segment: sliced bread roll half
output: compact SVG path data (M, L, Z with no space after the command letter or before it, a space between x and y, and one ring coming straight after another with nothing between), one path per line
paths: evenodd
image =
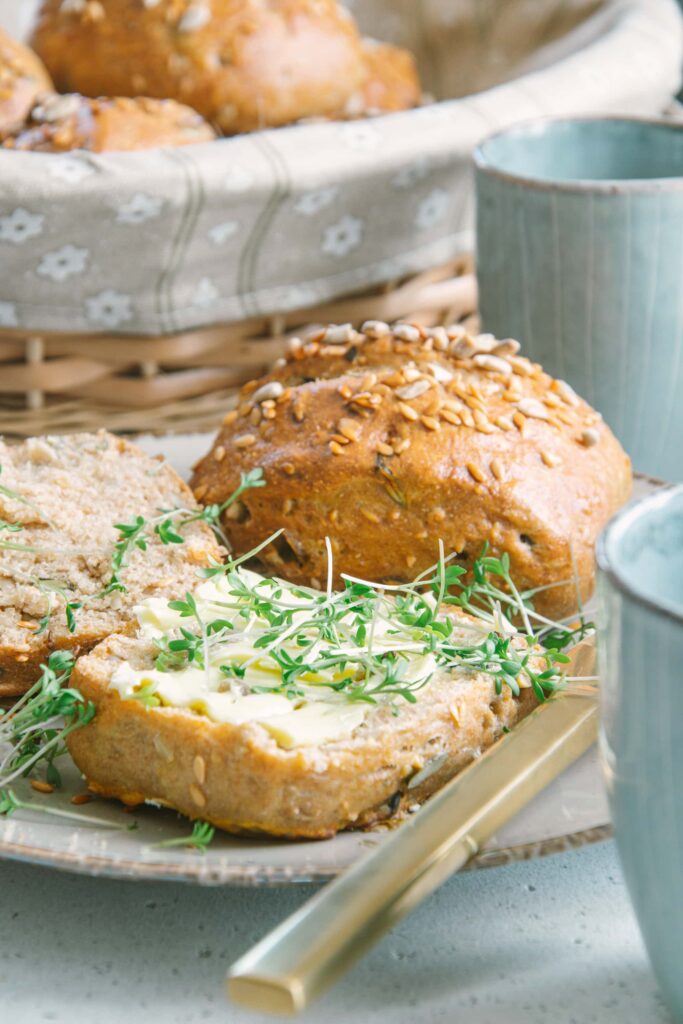
M426 688L415 705L405 704L396 717L388 704L374 707L350 737L314 746L284 748L261 721L218 723L188 708L166 706L148 708L140 701L124 700L109 686L116 669L126 662L143 671L153 669L154 650L150 642L114 636L78 661L71 683L97 708L93 722L68 737L69 751L93 792L134 806L147 800L171 807L193 819L205 820L231 833L264 833L282 837L322 839L348 827L365 827L386 820L425 800L535 706L535 696L528 688L519 699L507 691L497 696L493 679L482 673L459 678L443 674Z
M166 462L149 457L134 445L103 431L95 434L33 438L11 447L0 440L0 698L22 694L38 677L40 663L55 649L87 650L112 633L123 633L134 625L133 608L148 595L176 595L197 584L196 570L222 555L211 529L200 519L184 522L201 511L186 485ZM154 532L160 522L167 522L181 542L169 542L169 531ZM163 511L185 509L185 513L169 517Z
M344 828L368 826L412 809L487 748L553 688L546 658L510 625L452 610L443 612L432 590L408 590L395 597L361 585L322 594L240 570L207 581L183 601L150 600L139 610L140 628L136 637L111 637L77 663L70 682L96 710L91 722L68 736L69 751L94 792L132 805L151 800L234 833L262 833L293 838L325 838Z

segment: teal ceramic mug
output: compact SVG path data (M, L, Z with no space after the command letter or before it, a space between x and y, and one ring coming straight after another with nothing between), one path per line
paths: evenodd
M599 656L602 718L601 747L618 847L627 883L655 972L676 1020L683 1023L683 811L683 486L665 489L629 505L609 523L598 544L599 628Z
M555 376L565 379L602 413L633 459L635 468L670 480L683 481L683 126L671 122L608 118L541 120L515 127L486 139L476 150L478 267L483 328L502 337L514 336L522 343L526 354Z

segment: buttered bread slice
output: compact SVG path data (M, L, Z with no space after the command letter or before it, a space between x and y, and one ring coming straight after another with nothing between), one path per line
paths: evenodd
M104 432L35 438L10 446L0 440L0 697L19 695L38 678L40 663L55 649L87 650L112 633L124 633L134 625L133 607L152 594L172 596L196 585L196 570L221 557L221 550L187 486L167 463L148 456L131 443Z
M139 625L136 636L112 637L77 662L71 682L96 709L92 722L69 735L69 751L93 791L132 804L151 800L235 833L252 832L291 837L325 838L344 828L367 826L418 805L561 684L558 653L538 645L536 634L519 632L481 587L481 600L469 589L464 599L467 612L450 595L460 571L444 561L420 581L400 588L377 588L349 579L343 592L322 592L262 577L233 564L204 571L205 582L181 600L147 599L137 610Z

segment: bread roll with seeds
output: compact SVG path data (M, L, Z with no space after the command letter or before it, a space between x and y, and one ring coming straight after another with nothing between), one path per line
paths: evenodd
M36 54L12 38L0 28L0 139L21 126L39 96L44 93L53 91L53 87L49 74Z
M88 650L108 635L132 628L134 606L148 595L177 596L197 585L196 570L222 554L211 530L201 521L184 527L185 544L163 544L151 528L145 532L146 551L134 546L120 575L126 590L95 598L111 581L114 544L121 538L114 524L130 523L138 516L153 518L163 509L181 507L198 510L190 490L166 462L151 458L129 442L102 431L96 434L35 438L10 446L0 440L0 698L21 694L38 678L40 665L53 649ZM87 599L85 606L75 611L75 630L70 632L65 613L67 601L77 603Z
M44 152L62 152L78 149L96 152L138 150L164 146L181 146L214 140L214 130L194 110L173 101L142 98L90 99L74 94L61 95L53 94L41 98L28 115L26 123L15 133L4 140L3 148Z
M369 322L359 334L349 325L328 327L298 344L272 373L243 387L237 409L228 414L211 450L196 466L192 483L198 501L220 502L237 486L240 472L262 466L268 487L249 494L225 516L224 528L237 554L247 551L282 526L285 533L259 556L266 571L302 583L320 585L326 574L325 536L330 538L337 571L379 582L406 582L437 561L440 541L467 567L487 543L492 554L509 553L512 577L522 590L542 588L535 600L536 608L556 619L576 610L575 575L584 600L594 586L594 542L603 524L630 495L631 463L599 415L565 383L554 379L519 354L517 342L467 334L462 327L425 329L415 325Z
M306 117L335 115L365 80L365 68L360 34L348 13L334 0L277 0L265 4L254 0L160 0L144 3L139 0L81 0L67 4L59 0L44 0L32 43L51 71L60 92L77 91L86 95L149 96L175 99L194 108L226 134L291 123Z
M409 806L421 803L537 705L532 688L523 689L515 698L506 686L498 696L493 678L482 673L455 676L440 672L418 693L415 705L402 702L397 715L393 704L371 705L365 721L347 739L284 750L260 722L218 723L186 707L145 707L139 700L122 700L110 683L117 668L124 662L141 671L152 671L157 650L149 641L113 636L77 662L71 682L97 709L91 724L72 733L67 741L70 753L93 792L134 805L151 800L234 833L264 833L292 838L324 839L347 827L365 827L400 814Z

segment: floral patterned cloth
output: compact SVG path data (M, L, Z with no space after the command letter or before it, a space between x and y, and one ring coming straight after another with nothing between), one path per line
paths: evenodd
M448 80L448 55L442 48L448 26L460 39L469 24L467 62L479 45L484 78L497 58L496 75L511 81L467 97L432 104L415 111L357 122L307 124L178 149L119 154L41 154L0 151L0 326L85 332L161 333L303 308L443 262L472 245L473 203L470 152L480 138L515 121L540 115L606 111L657 113L678 89L682 50L679 13L674 0L603 0L596 12L596 0L420 0L364 0L355 4L356 13L373 30L383 25L398 40L413 43L434 77L440 63L442 80ZM500 40L500 23L517 25L515 39ZM557 29L569 11L575 15L562 34ZM459 52L454 46L449 59L457 63Z

